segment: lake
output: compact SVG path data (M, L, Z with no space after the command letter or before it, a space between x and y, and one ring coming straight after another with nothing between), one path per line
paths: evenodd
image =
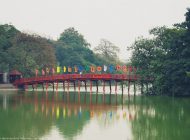
M152 97L138 96L128 96L125 93L123 99L121 94L114 94L116 93L108 94L83 92L77 93L79 92L56 92L48 91L50 92L34 91L4 91L0 90L0 139L6 138L17 139L35 139L78 140L156 140L186 140L190 138L190 99L180 98L164 97L150 96Z

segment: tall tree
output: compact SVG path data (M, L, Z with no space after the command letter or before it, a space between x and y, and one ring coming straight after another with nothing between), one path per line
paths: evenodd
M18 32L19 34L19 32L15 27L11 25L6 24L4 25L0 25L0 71L4 71L4 72L9 70L9 60L8 62L10 56L9 56L7 51L11 46L12 48L12 45L11 40L15 37Z
M10 69L16 69L22 72L24 76L29 76L34 75L35 69L38 68L43 68L50 67L54 66L56 62L55 53L53 48L51 44L44 38L38 37L40 36L31 35L20 33L15 37L13 41L12 40L13 45L8 51L9 55L12 56L11 60L9 60L10 64Z
M190 12L189 8L186 14L186 21L182 24L171 28L161 27L152 29L150 32L154 37L153 39L149 39L145 40L143 39L136 41L132 47L133 53L131 61L136 65L140 66L144 65L148 73L143 73L146 77L149 74L155 78L154 82L155 92L159 94L164 94L180 96L183 95L190 95L190 79L188 75L190 68L190 36L189 38L190 32L189 26L190 20Z
M187 9L187 11L185 15L186 19L184 23L185 23L185 29L182 30L184 31L183 34L177 39L176 39L174 44L172 45L174 49L171 50L169 54L170 54L171 58L173 58L170 62L166 67L167 71L168 70L166 74L168 74L168 78L166 82L171 83L169 89L168 87L168 91L174 95L190 95L190 86L189 88L190 83L190 79L187 74L190 70L190 9Z
M163 53L158 49L157 49L155 45L155 41L156 40L152 39L143 38L142 37L137 39L130 47L133 51L132 55L131 60L132 65L138 67L139 70L137 72L142 75L142 78L151 77L151 78L155 77L155 72L159 66L158 66L156 61L158 61L157 59L158 55L160 55ZM157 75L158 73L160 71L157 71ZM154 68L153 66L154 64Z
M118 61L118 57L117 53L119 52L119 47L116 46L111 42L105 39L101 39L100 42L100 44L96 47L94 49L95 52L103 57L103 59L105 59L108 63L112 62L116 62Z
M76 47L86 47L86 48L90 46L90 45L84 38L82 34L81 34L76 30L72 27L67 29L59 36L61 37L57 40L65 43L64 44L69 46Z
M95 64L99 64L102 62L98 59L97 61L97 57L89 47L90 45L84 38L82 34L81 34L73 28L68 28L63 32L58 40L55 44L56 48L56 56L58 61L60 65L72 65L70 66L77 65L86 65Z

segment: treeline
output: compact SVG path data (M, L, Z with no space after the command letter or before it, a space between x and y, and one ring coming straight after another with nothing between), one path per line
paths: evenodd
M33 34L27 34L22 32L17 29L12 25L4 24L6 25L0 25L0 72L8 72L15 69L21 72L24 77L35 76L35 69L43 69L53 67L60 65L62 66L66 66L83 65L81 66L90 65L97 65L112 64L121 63L117 56L117 52L120 50L114 44L107 40L102 39L100 43L93 52L90 48L90 45L84 38L82 34L81 34L73 28L69 28L64 31L60 36L58 40L52 40Z
M101 40L99 45L92 50L91 51L90 44L85 39L83 35L73 28L69 28L64 31L57 40L52 40L36 35L27 34L20 31L12 25L4 24L6 25L0 25L0 72L8 72L15 69L21 72L24 77L35 76L35 69L43 69L57 66L58 65L62 66L87 65L108 65L121 63L118 58L117 53L119 52L119 48L109 41L105 39ZM141 74L141 76L153 78L154 80L151 88L153 93L161 95L190 96L190 9L186 9L188 10L185 15L186 19L183 23L177 24L170 28L164 26L150 29L151 38L147 38L139 37L128 49L132 49L131 65L140 68L139 74Z
M141 75L146 77L148 76L154 78L153 85L152 89L154 93L162 95L165 94L165 95L182 96L190 96L190 9L186 9L188 10L185 15L186 19L184 23L176 24L170 28L164 26L155 28L150 30L150 34L154 37L150 38L145 38L141 37L136 40L133 45L128 48L132 50L131 61L133 65L142 68Z

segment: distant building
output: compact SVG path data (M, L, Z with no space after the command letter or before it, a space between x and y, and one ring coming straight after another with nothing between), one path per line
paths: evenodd
M3 83L9 83L8 74L6 71L4 74L3 72Z
M15 81L16 80L21 78L22 76L22 75L19 71L15 70L14 70L10 72L9 75L9 81L10 83L14 83Z
M8 77L8 73L6 72L0 72L0 84L7 83L9 83Z
M0 84L4 83L3 78L3 72L0 72Z

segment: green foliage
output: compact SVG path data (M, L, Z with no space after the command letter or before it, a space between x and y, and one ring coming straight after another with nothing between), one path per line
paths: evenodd
M187 74L188 71L190 71L190 29L189 23L190 17L190 11L189 8L186 14L186 20L180 27L180 24L176 25L172 28L161 27L152 29L150 32L154 37L153 39L147 39L141 38L134 43L131 47L133 51L132 58L131 57L132 64L142 68L141 74L144 76L150 76L155 79L153 83L155 93L159 94L163 94L179 96L184 95L190 95L190 80Z
M150 71L151 73L152 65L150 64L154 64L155 66L153 59L155 58L153 51L154 53L156 49L155 48L154 41L152 40L147 39L143 38L139 38L139 39L135 41L135 42L130 48L130 49L134 49L135 50L132 55L132 60L131 58L132 65L137 66L141 69L140 73L144 73L142 74L146 77L151 74Z
M50 67L54 66L56 62L55 53L53 47L47 41L47 40L38 36L23 34L22 32L21 34L17 34L17 35L12 42L14 44L13 45L8 51L9 55L12 56L9 64L10 65L10 69L16 69L20 71L24 74L25 77L34 75L35 69L38 68L43 68Z
M101 39L100 42L100 43L96 48L95 46L94 50L101 59L105 60L107 64L116 64L119 60L117 54L119 51L119 47L115 46L114 44L109 41L105 39Z
M64 44L69 46L76 47L82 47L89 48L87 47L91 45L88 43L87 42L84 38L83 35L79 34L78 31L76 31L73 27L71 28L66 29L62 34L61 34L59 39L57 40L63 42L64 42Z
M190 72L186 72L187 76L190 77Z
M189 131L188 133L188 128L190 124L189 117L190 114L188 106L189 106L189 99L181 99L183 98L171 100L171 98L165 97L157 97L139 98L138 100L138 97L134 100L134 105L139 107L137 108L135 112L139 115L132 121L131 121L133 133L133 139L136 140L160 140L162 139L167 140L171 140L188 139L190 135Z
M24 34L17 30L14 26L5 24L6 25L0 25L0 71L10 71L15 69L20 71L25 77L34 75L34 70L37 68L42 68L55 65L56 61L54 49L47 39L43 38L40 37L40 36Z
M57 61L58 61L60 65L64 66L64 65L68 66L81 65L102 65L106 63L104 62L107 62L97 55L93 53L93 51L89 49L90 44L88 43L87 42L82 35L77 32L74 28L68 28L63 32L57 42L55 42L56 49L56 53Z
M56 41L43 38L37 35L31 35L23 33L17 30L14 26L5 24L7 25L0 25L0 71L5 72L11 71L16 69L22 73L24 77L34 76L35 72L35 69L40 69L48 67L52 67L58 64L63 66L86 65L98 65L111 64L115 63L116 58L112 59L104 56L100 54L96 54L90 49L90 45L84 38L82 34L81 34L73 28L69 28L64 31L60 36L60 38ZM117 56L115 52L119 49L115 47L115 51L108 52L108 55L113 56Z
M18 32L19 34L19 32L15 27L11 25L6 24L4 25L0 25L0 71L8 71L9 67L8 63L10 62L8 61L11 56L10 57L7 51L11 46L12 48L12 44L11 41Z

